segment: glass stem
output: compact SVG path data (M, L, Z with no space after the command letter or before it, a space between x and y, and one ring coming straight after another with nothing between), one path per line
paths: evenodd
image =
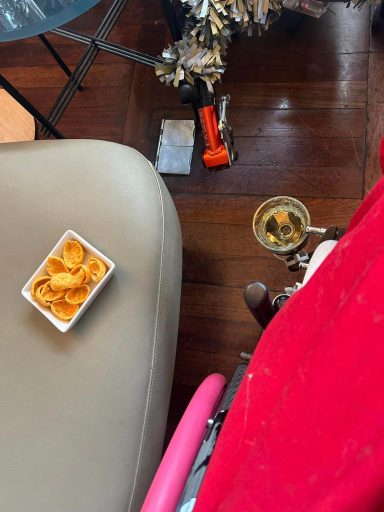
M320 228L309 226L307 226L306 229L306 233L308 234L312 234L320 236L323 236L326 232L326 228Z

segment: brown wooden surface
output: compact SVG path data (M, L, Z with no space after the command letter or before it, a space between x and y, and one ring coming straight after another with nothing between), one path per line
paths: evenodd
M229 50L227 71L218 90L231 93L232 99L228 116L234 128L240 159L230 170L214 173L203 169L200 161L201 137L197 139L191 175L166 177L166 182L174 198L182 225L184 253L184 270L179 339L170 419L174 422L195 387L209 372L220 371L229 377L237 363L240 350L252 351L261 332L244 305L241 292L248 282L257 279L265 281L275 293L299 279L300 275L288 273L283 264L263 250L254 239L251 226L254 210L268 197L281 194L294 195L306 203L315 225L346 224L363 197L380 175L377 148L384 125L384 28L374 38L369 33L369 7L359 11L336 4L320 20L306 18L296 33L288 34L279 22L261 37L236 37ZM179 104L177 91L159 83L152 69L101 53L84 83L85 90L77 95L57 127L69 137L101 138L129 144L141 151L150 159L154 159L161 118L192 118L191 110ZM1 72L43 111L47 113L65 79L37 38L0 45ZM111 36L111 40L154 55L159 54L170 38L157 0L131 0ZM51 40L70 65L74 66L85 49L82 45L50 35ZM75 29L93 33L108 2L104 1L72 24Z
M0 143L14 142L31 141L35 139L35 122L33 117L12 97L8 93L2 89L0 89Z

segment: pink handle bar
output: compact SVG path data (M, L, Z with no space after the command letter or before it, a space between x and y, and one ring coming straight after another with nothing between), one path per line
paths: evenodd
M158 469L140 512L173 512L176 508L190 471L199 449L206 429L208 420L214 412L226 384L226 380L221 374L212 374L206 378L196 391L191 400L171 440Z

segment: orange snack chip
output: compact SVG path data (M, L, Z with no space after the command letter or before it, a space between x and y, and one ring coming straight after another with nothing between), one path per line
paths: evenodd
M78 264L80 265L76 265L71 271L71 274L76 276L82 268L84 270L85 276L82 284L88 284L91 278L91 273L89 269L86 265L82 264Z
M88 267L91 273L92 280L95 282L99 282L104 276L106 272L106 265L100 260L96 258L90 258L88 262Z
M39 287L50 281L51 277L49 276L38 276L40 277L36 277L32 283L31 286L30 290L32 298L36 299L36 292Z
M62 258L54 256L50 256L52 257L48 257L46 269L48 274L51 276L58 273L68 273L69 271Z
M43 288L46 285L42 285L36 289L36 299L38 303L44 307L50 307L50 303L44 300L45 299L41 296L41 292Z
M69 288L74 288L80 286L84 280L85 273L83 269L80 269L76 275L72 275L68 273L62 273L54 274L51 279L50 284L52 290L56 291L61 290L65 290Z
M44 307L50 308L53 314L58 318L65 321L70 320L74 317L83 303L89 296L94 285L90 284L91 280L95 283L99 283L105 275L108 269L104 262L97 258L91 256L86 265L83 263L85 251L82 245L76 240L71 239L65 242L63 249L62 257L56 256L51 256L47 257L46 271L48 275L40 276L34 279L31 285L31 297Z
M44 301L47 302L52 302L59 299L64 298L66 291L67 290L60 290L56 291L52 289L50 285L50 281L43 285L43 286L41 290L40 289L40 294Z
M71 289L67 292L65 296L65 300L70 304L81 304L86 300L90 293L90 287L86 284L84 284L79 287Z
M79 309L79 306L75 304L70 304L64 299L55 301L51 303L51 310L55 316L62 320L70 320L76 314Z
M71 269L77 265L82 263L84 256L84 250L82 246L78 241L74 240L68 240L65 244L63 250L63 258L66 266Z

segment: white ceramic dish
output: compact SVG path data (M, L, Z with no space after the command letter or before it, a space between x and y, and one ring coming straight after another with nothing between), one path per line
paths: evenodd
M37 309L58 329L64 333L70 330L79 320L112 276L115 270L115 265L112 261L90 244L82 237L72 230L67 230L49 254L24 286L21 292L24 297ZM89 284L91 290L89 295L76 314L71 320L67 321L61 320L54 315L49 308L44 307L31 297L30 288L34 279L40 275L46 275L46 266L48 257L53 256L62 257L63 248L66 240L77 240L83 247L85 251L85 255L84 262L86 263L90 257L94 257L98 258L106 264L107 268L107 272L100 282L95 283L91 280Z

